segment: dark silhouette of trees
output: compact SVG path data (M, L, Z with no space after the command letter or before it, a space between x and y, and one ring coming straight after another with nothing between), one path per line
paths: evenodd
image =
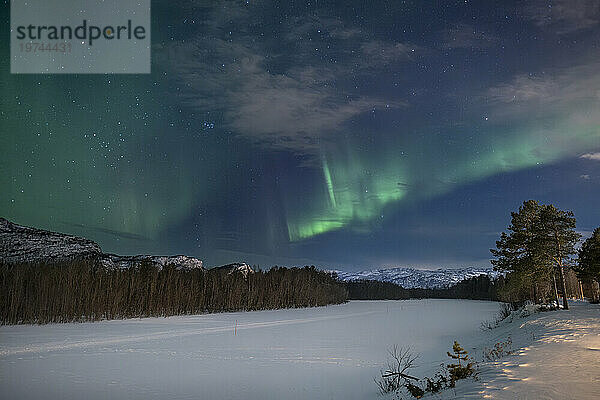
M580 236L575 230L575 219L572 212L558 210L552 205L543 205L532 199L524 202L517 212L511 213L511 223L508 228L508 233L502 232L500 238L496 243L496 249L490 249L494 258L491 262L497 269L508 273L506 281L501 294L504 300L512 302L518 302L528 299L537 302L546 301L550 294L558 304L558 283L563 297L563 308L568 309L567 294L567 286L564 268L572 264L575 246Z
M245 277L241 274L222 271L191 269L175 269L172 265L160 269L152 265L143 263L139 267L126 269L104 269L95 262L83 260L53 264L0 264L0 302L1 324L64 322L205 313L214 312L321 306L346 302L347 290L330 274L312 267L298 268L274 268L268 271L258 271Z
M395 300L410 299L410 291L394 283L371 280L358 280L360 281L345 282L345 285L348 291L348 298L352 300Z
M410 298L435 298L458 299L483 300L499 301L498 294L504 283L504 278L501 276L493 281L488 275L479 275L481 276L471 277L446 288L428 289L423 289L417 288L413 289L409 289Z
M488 275L481 275L475 277L469 278L447 288L427 289L420 288L406 289L394 283L369 280L362 280L343 283L348 291L348 300L398 300L416 298L435 298L458 299L489 300L498 301L498 292L504 283L504 279L502 276L493 281Z
M578 264L574 269L580 279L588 284L590 288L590 300L595 303L600 301L600 296L598 288L600 281L600 228L595 228L591 237L585 240L579 252L579 260Z
M576 253L575 246L581 237L579 233L575 231L576 225L576 220L572 212L558 210L552 205L543 205L539 216L540 228L536 233L540 242L539 247L544 257L546 257L555 270L558 269L562 288L561 289L563 300L563 308L568 310L567 291L567 285L565 275L565 267L573 265L573 255Z

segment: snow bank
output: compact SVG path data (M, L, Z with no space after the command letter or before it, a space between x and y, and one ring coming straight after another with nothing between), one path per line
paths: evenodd
M485 333L477 346L471 349L475 358L479 361L483 358L486 347L490 348L495 343L504 343L511 338L513 354L500 358L496 361L481 363L479 381L460 381L457 385L456 390L448 391L441 396L445 399L524 399L583 400L600 398L600 306L582 302L571 302L569 310L538 312L532 307L520 316L515 314L502 322L498 327Z
M373 380L386 365L387 351L392 345L409 346L420 355L415 373L420 376L437 367L454 340L460 340L478 331L480 322L491 317L498 309L498 303L461 300L409 300L405 301L355 301L342 305L316 308L139 319L73 324L53 324L41 326L0 326L0 383L2 398L13 399L213 399L251 400L256 399L338 399L351 400L378 399L377 388Z
M457 339L480 364L479 381L460 380L456 387L431 398L441 399L595 399L600 390L600 306L574 302L570 310L533 313L527 316L515 315L492 330L481 331L480 322L493 318L499 308L498 303L480 301L440 300L355 301L342 305L315 308L106 321L94 323L6 326L0 327L0 397L14 399L212 399L335 399L354 400L395 398L379 396L373 380L386 365L387 351L392 345L409 346L420 356L413 374L417 376L432 376L442 362L449 362L446 353ZM491 362L483 362L485 349L511 337L513 354Z

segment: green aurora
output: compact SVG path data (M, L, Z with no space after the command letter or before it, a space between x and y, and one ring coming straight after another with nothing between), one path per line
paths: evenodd
M498 5L498 22L470 16L486 16L487 6L468 3L427 11L420 4L408 2L391 10L373 4L361 19L355 19L351 5L318 4L304 9L224 2L220 7L211 4L179 10L163 4L153 5L151 75L10 75L8 31L2 32L0 70L0 215L21 224L85 236L99 242L106 251L121 253L190 254L214 264L238 261L272 263L296 259L335 262L345 258L359 264L421 260L424 254L444 263L450 253L464 263L488 258L489 237L474 243L471 231L494 232L504 229L507 210L532 195L570 209L582 216L582 231L596 223L600 144L600 58L588 49L596 45L600 24L558 32L525 17L519 5ZM436 233L469 214L454 201L471 187L483 197L503 193L492 200L500 203L488 219L487 199L478 202L485 211L468 222L480 225L455 238L471 250L458 254L456 242L437 240ZM538 173L546 192L507 178L498 189L489 186L492 180L509 176L520 178ZM427 240L401 224L432 224ZM578 193L560 195L567 182ZM436 226L430 222L441 215L449 215ZM9 26L7 6L2 17Z
M510 172L557 162L564 158L584 152L600 142L600 126L587 119L577 123L567 117L544 124L552 128L546 129L535 126L526 126L516 131L500 131L489 133L479 140L485 143L458 143L457 132L455 145L434 143L420 157L411 157L409 150L400 152L398 147L387 147L366 157L356 153L353 146L346 146L345 152L336 151L322 157L323 186L326 190L316 191L308 199L306 206L297 205L298 213L288 215L287 223L290 240L297 241L327 232L349 226L359 230L382 218L386 207L407 200L421 200L441 195L458 187L502 173ZM481 150L476 152L468 150L474 147Z

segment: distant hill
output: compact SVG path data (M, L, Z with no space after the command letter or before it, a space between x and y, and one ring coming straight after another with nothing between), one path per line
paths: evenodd
M0 217L0 260L7 263L30 262L55 262L73 259L86 259L99 257L102 253L100 246L91 240L75 236L22 226Z
M211 267L210 271L219 271L226 272L229 274L236 272L241 273L245 278L249 274L251 274L255 272L250 266L245 263L232 263L221 266L212 268Z
M0 262L9 263L50 263L81 259L96 260L103 266L110 269L123 269L138 266L145 262L161 268L167 265L174 265L179 269L203 268L202 261L196 258L182 255L170 256L139 255L131 256L125 256L103 253L100 246L91 240L75 236L23 226L11 222L4 218L0 218Z
M344 303L348 294L345 286L327 272L312 267L296 268L275 268L255 271L245 263L233 263L210 269L204 269L201 260L185 256L158 256L148 255L124 256L103 253L97 243L84 238L21 226L2 218L0 222L0 293L7 295L0 296L0 324L41 323L83 321L137 317L153 317L218 312L310 307Z
M422 288L425 289L435 289L446 288L456 284L466 279L482 275L487 275L492 279L496 278L501 274L491 268L479 267L469 267L454 269L446 268L448 269L425 270L403 267L389 268L363 271L359 272L351 272L335 271L340 279L345 281L373 280L394 283L401 286L406 289Z

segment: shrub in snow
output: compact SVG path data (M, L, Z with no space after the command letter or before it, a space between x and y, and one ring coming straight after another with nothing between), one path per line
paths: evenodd
M418 356L413 354L408 348L399 348L396 344L389 351L388 369L381 372L381 379L375 381L379 388L381 394L391 393L393 392L398 393L404 388L415 397L422 397L413 395L418 393L417 386L411 383L411 381L419 381L419 379L408 374L409 370L415 366L414 363Z
M502 303L498 312L495 317L491 320L486 320L481 323L481 330L490 330L495 328L503 321L509 318L511 318L510 322L512 322L512 317L515 309L511 303Z
M540 311L541 307L541 305L537 304L533 304L532 302L528 301L519 311L519 317L524 318L534 314Z
M475 371L474 362L473 364L472 360L465 349L461 347L459 343L455 340L453 347L453 353L447 352L448 356L457 361L457 363L448 364L447 366L450 377L450 381L449 386L454 388L456 381L467 378L474 375Z
M447 352L447 355L457 362L456 363L448 364L445 369L442 362L442 370L436 373L434 378L425 377L422 381L426 383L424 387L417 382L421 381L419 378L409 375L407 371L414 367L414 362L417 358L417 356L412 355L408 349L399 349L396 345L389 352L391 359L388 363L388 369L381 372L381 378L375 381L379 388L380 394L395 393L399 395L403 392L407 393L413 397L419 399L427 393L437 393L446 388L455 387L456 381L476 376L476 365L465 349L461 347L459 343L455 341L453 345L452 352Z
M489 349L484 347L484 357L486 361L495 361L505 356L513 353L512 344L512 338L509 336L506 341L502 341L495 343L493 348Z

